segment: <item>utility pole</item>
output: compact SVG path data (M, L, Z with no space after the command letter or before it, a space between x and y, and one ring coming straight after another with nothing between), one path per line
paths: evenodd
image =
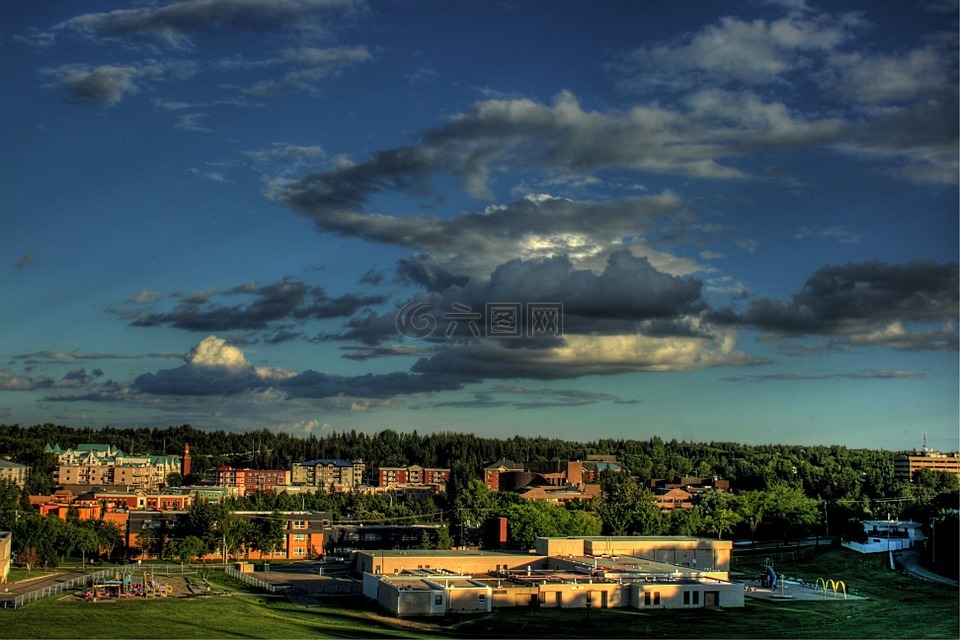
M829 526L828 517L827 502L825 499L823 502L824 512L825 534L829 538Z

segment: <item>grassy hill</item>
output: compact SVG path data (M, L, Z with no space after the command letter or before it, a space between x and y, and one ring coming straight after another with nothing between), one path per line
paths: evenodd
M722 611L700 609L645 612L626 609L599 611L571 610L505 610L486 616L441 620L404 621L384 615L363 602L349 602L347 606L298 607L281 598L247 595L88 603L71 596L42 600L17 610L0 610L0 638L212 638L395 637L458 638L469 637L746 638L960 638L958 589L920 580L885 569L883 556L864 556L844 550L832 550L811 558L776 567L789 577L815 582L818 577L844 580L852 593L864 598L823 602L748 600L746 608Z

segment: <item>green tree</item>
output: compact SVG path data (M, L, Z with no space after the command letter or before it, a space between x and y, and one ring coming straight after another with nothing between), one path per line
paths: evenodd
M739 515L741 520L749 526L752 540L755 541L758 527L762 521L767 508L767 494L762 491L746 491L737 494L734 502L736 511Z
M458 490L454 503L455 520L460 526L461 537L460 544L465 546L469 542L477 542L475 534L485 522L499 511L499 502L497 494L489 490L482 480L474 479Z
M717 539L721 539L724 533L730 533L741 518L735 509L734 499L732 495L722 491L710 491L705 494L699 506L704 514L703 522L706 530L717 535Z
M778 529L783 537L788 537L792 529L804 530L819 521L819 501L806 496L801 488L783 483L778 483L770 488L767 492L764 500L766 517L771 524Z
M640 486L634 477L616 477L622 474L612 474L607 484L607 495L601 502L597 510L603 524L603 531L609 535L660 535L666 531L667 523L655 502L653 494L647 488Z
M137 533L136 538L136 545L140 550L142 555L155 556L159 558L163 556L162 536L157 529L147 526Z
M123 545L123 534L119 527L110 522L101 521L97 521L92 525L97 538L98 545L97 552L108 557L112 556L114 550Z
M271 555L282 547L284 543L285 531L284 519L281 513L275 510L270 515L256 518L252 524L250 541L253 548L259 550L263 559Z
M58 562L57 544L61 537L61 527L64 522L56 518L50 518L42 516L37 513L30 513L22 516L14 525L12 538L14 549L20 562L31 566L57 567Z
M253 535L252 530L253 526L250 520L237 516L234 512L225 509L218 521L218 528L220 535L220 543L225 564L231 556L238 556L243 549L248 545Z
M12 530L19 519L22 511L21 501L22 497L22 490L15 484L5 479L0 481L0 529L5 530Z
M195 536L192 535L172 540L168 546L168 554L173 558L181 561L181 567L195 558L203 552L204 544L203 540Z
M668 530L673 535L692 536L696 536L706 529L701 510L699 508L689 509L676 508L670 511L667 517Z
M450 550L454 545L454 541L447 526L441 526L437 531L438 535L435 544L436 549L443 550Z
M191 505L184 518L183 536L192 535L199 538L204 542L204 554L213 553L221 543L220 526L220 520L224 518L224 513L226 509L224 505L211 503L205 500L200 500Z
M559 508L533 501L525 501L508 505L503 512L504 516L508 518L508 527L509 537L514 546L523 549L529 549L533 547L538 536L544 536L555 535L555 522L550 513L545 510Z
M71 535L75 541L77 549L81 552L82 566L84 571L86 571L86 559L88 553L92 553L97 551L99 547L99 540L96 532L93 527L86 523L72 525L73 529Z

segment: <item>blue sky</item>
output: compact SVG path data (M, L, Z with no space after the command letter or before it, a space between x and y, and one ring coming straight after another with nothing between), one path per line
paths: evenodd
M346 429L457 430L493 436L544 435L586 440L602 437L828 444L895 449L918 447L926 431L932 448L958 448L958 14L956 2L768 2L184 0L169 2L4 2L0 8L2 170L0 174L0 296L0 420L5 423L271 429L306 435ZM506 324L456 322L449 314L489 312Z

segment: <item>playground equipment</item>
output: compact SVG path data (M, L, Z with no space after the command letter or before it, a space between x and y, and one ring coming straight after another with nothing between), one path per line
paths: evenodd
M815 591L819 591L822 589L824 596L828 594L828 589L832 589L833 593L833 597L838 597L838 589L842 591L844 599L847 600L847 589L844 581L837 581L832 579L826 580L823 578L818 578L815 587Z
M781 584L780 578L774 569L772 560L768 557L764 562L764 567L758 579L761 585L761 587L775 589Z

